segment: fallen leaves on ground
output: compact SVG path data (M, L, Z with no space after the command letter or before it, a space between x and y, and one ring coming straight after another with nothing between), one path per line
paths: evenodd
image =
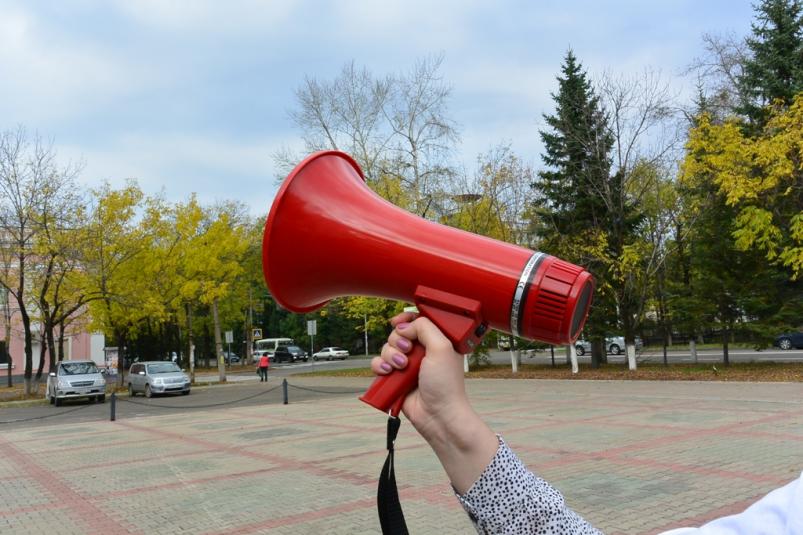
M520 364L518 373L514 374L509 365L489 365L472 369L466 374L466 378L529 379L617 380L645 380L726 381L763 382L803 382L803 363L736 363L726 366L722 363L712 364L672 364L667 366L651 363L641 363L634 372L620 364L607 364L595 369L588 366L581 367L579 373L573 374L567 365L558 365L554 367L550 365ZM373 377L370 369L355 369L313 372L303 375L308 376L361 377Z

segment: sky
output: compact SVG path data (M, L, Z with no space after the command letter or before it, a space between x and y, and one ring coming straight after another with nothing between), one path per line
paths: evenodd
M90 188L107 181L117 188L133 177L147 193L163 193L169 201L184 201L194 192L203 204L232 199L245 203L252 215L266 214L277 189L277 170L272 157L282 146L301 151L303 143L288 113L296 107L295 92L307 76L330 81L351 61L379 76L409 71L417 59L442 54L442 80L452 88L447 114L456 122L462 139L455 158L468 165L493 146L507 142L527 162L540 166L542 114L555 110L550 94L557 89L556 75L570 47L592 77L607 72L636 75L647 69L659 70L679 94L690 94L695 81L680 74L702 52L702 33L747 35L753 14L750 2L738 0L534 0L528 1L346 0L329 2L306 0L40 0L0 0L0 132L21 126L52 142L62 164L81 163L80 183Z

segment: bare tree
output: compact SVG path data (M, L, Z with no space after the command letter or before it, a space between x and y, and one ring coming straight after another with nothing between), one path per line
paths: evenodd
M29 277L39 261L37 248L46 219L57 219L55 211L60 204L59 200L66 192L74 190L73 183L78 171L76 167L60 168L57 164L52 146L44 144L38 136L29 137L24 128L20 127L14 131L0 132L0 233L3 237L0 259L4 267L1 271L4 276L0 283L16 301L24 329L25 349L25 386L27 395L34 391L32 380L32 314L37 312Z
M413 210L421 216L426 216L436 195L453 172L448 162L455 144L459 139L454 123L447 116L447 104L451 91L450 87L444 83L438 72L443 60L442 55L418 61L409 74L396 76L391 86L391 96L385 109L385 114L394 134L391 158L385 161L392 165L385 169L386 173L397 176L415 196L413 200Z
M298 108L290 112L290 117L299 128L307 151L332 150L342 150L348 152L359 161L368 180L377 178L377 163L387 149L392 134L385 120L384 109L387 104L391 79L376 79L366 68L358 69L352 61L345 65L338 76L332 82L320 81L311 77L305 78L304 84L296 92ZM283 171L289 171L300 158L287 149L275 154L275 159Z
M683 75L690 75L696 78L699 92L701 97L705 98L708 110L720 119L732 114L740 102L740 95L738 87L738 80L743 76L743 68L749 56L748 49L744 40L732 33L721 35L705 33L702 37L704 54L694 59L688 67L683 71ZM697 110L686 111L690 118Z
M475 233L491 236L500 240L525 246L532 246L531 224L526 219L526 211L530 209L533 201L534 191L531 187L534 175L533 169L514 153L509 144L501 144L478 156L476 168L472 174L464 173L456 173L449 185L449 203L447 207L449 214L461 214L467 217L460 217L458 226Z
M608 117L608 124L613 142L611 178L596 185L592 184L612 215L609 233L610 248L619 257L612 267L616 272L612 280L617 281L614 293L620 324L624 331L629 367L635 369L635 334L651 289L651 281L666 258L665 238L669 234L671 218L666 213L676 207L663 190L679 156L681 126L676 115L675 97L659 73L648 70L638 77L613 76L609 73L603 76L598 85L600 97ZM632 262L638 262L638 269L634 269Z
M342 150L349 153L359 162L369 183L383 192L388 179L396 181L409 195L409 209L425 216L437 202L444 182L453 172L448 160L458 136L454 126L447 116L447 105L451 90L443 82L438 72L442 63L441 56L418 61L411 72L377 77L366 69L358 69L353 62L346 65L334 80L327 82L308 77L296 93L298 108L290 112L291 118L300 130L307 151ZM282 149L273 156L282 172L288 171L301 158L288 149Z

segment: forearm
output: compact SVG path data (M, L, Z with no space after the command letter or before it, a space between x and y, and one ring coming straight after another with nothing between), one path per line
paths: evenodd
M499 436L497 443L498 449L493 458L481 475L464 494L456 489L458 498L480 534L501 534L540 533L547 535L600 535L600 532L567 506L561 493L526 468Z
M469 405L465 404L456 406L442 422L429 422L418 429L435 452L455 489L460 493L465 493L480 476L496 454L499 444L497 437Z

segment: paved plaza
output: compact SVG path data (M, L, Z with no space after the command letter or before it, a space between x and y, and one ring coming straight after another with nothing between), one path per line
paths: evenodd
M198 533L222 535L267 533L286 534L355 534L380 532L375 509L376 480L384 460L385 416L358 401L355 395L335 395L294 403L287 404L256 398L240 404L141 417L120 415L116 422L102 420L66 425L53 420L0 429L0 533L33 535ZM767 492L797 477L803 468L803 384L487 380L468 380L469 395L492 428L502 434L528 466L563 492L570 506L608 534L654 533L740 511ZM474 533L433 453L405 421L397 442L396 468L403 507L411 534L456 534ZM292 384L316 388L366 388L367 379L290 378Z

